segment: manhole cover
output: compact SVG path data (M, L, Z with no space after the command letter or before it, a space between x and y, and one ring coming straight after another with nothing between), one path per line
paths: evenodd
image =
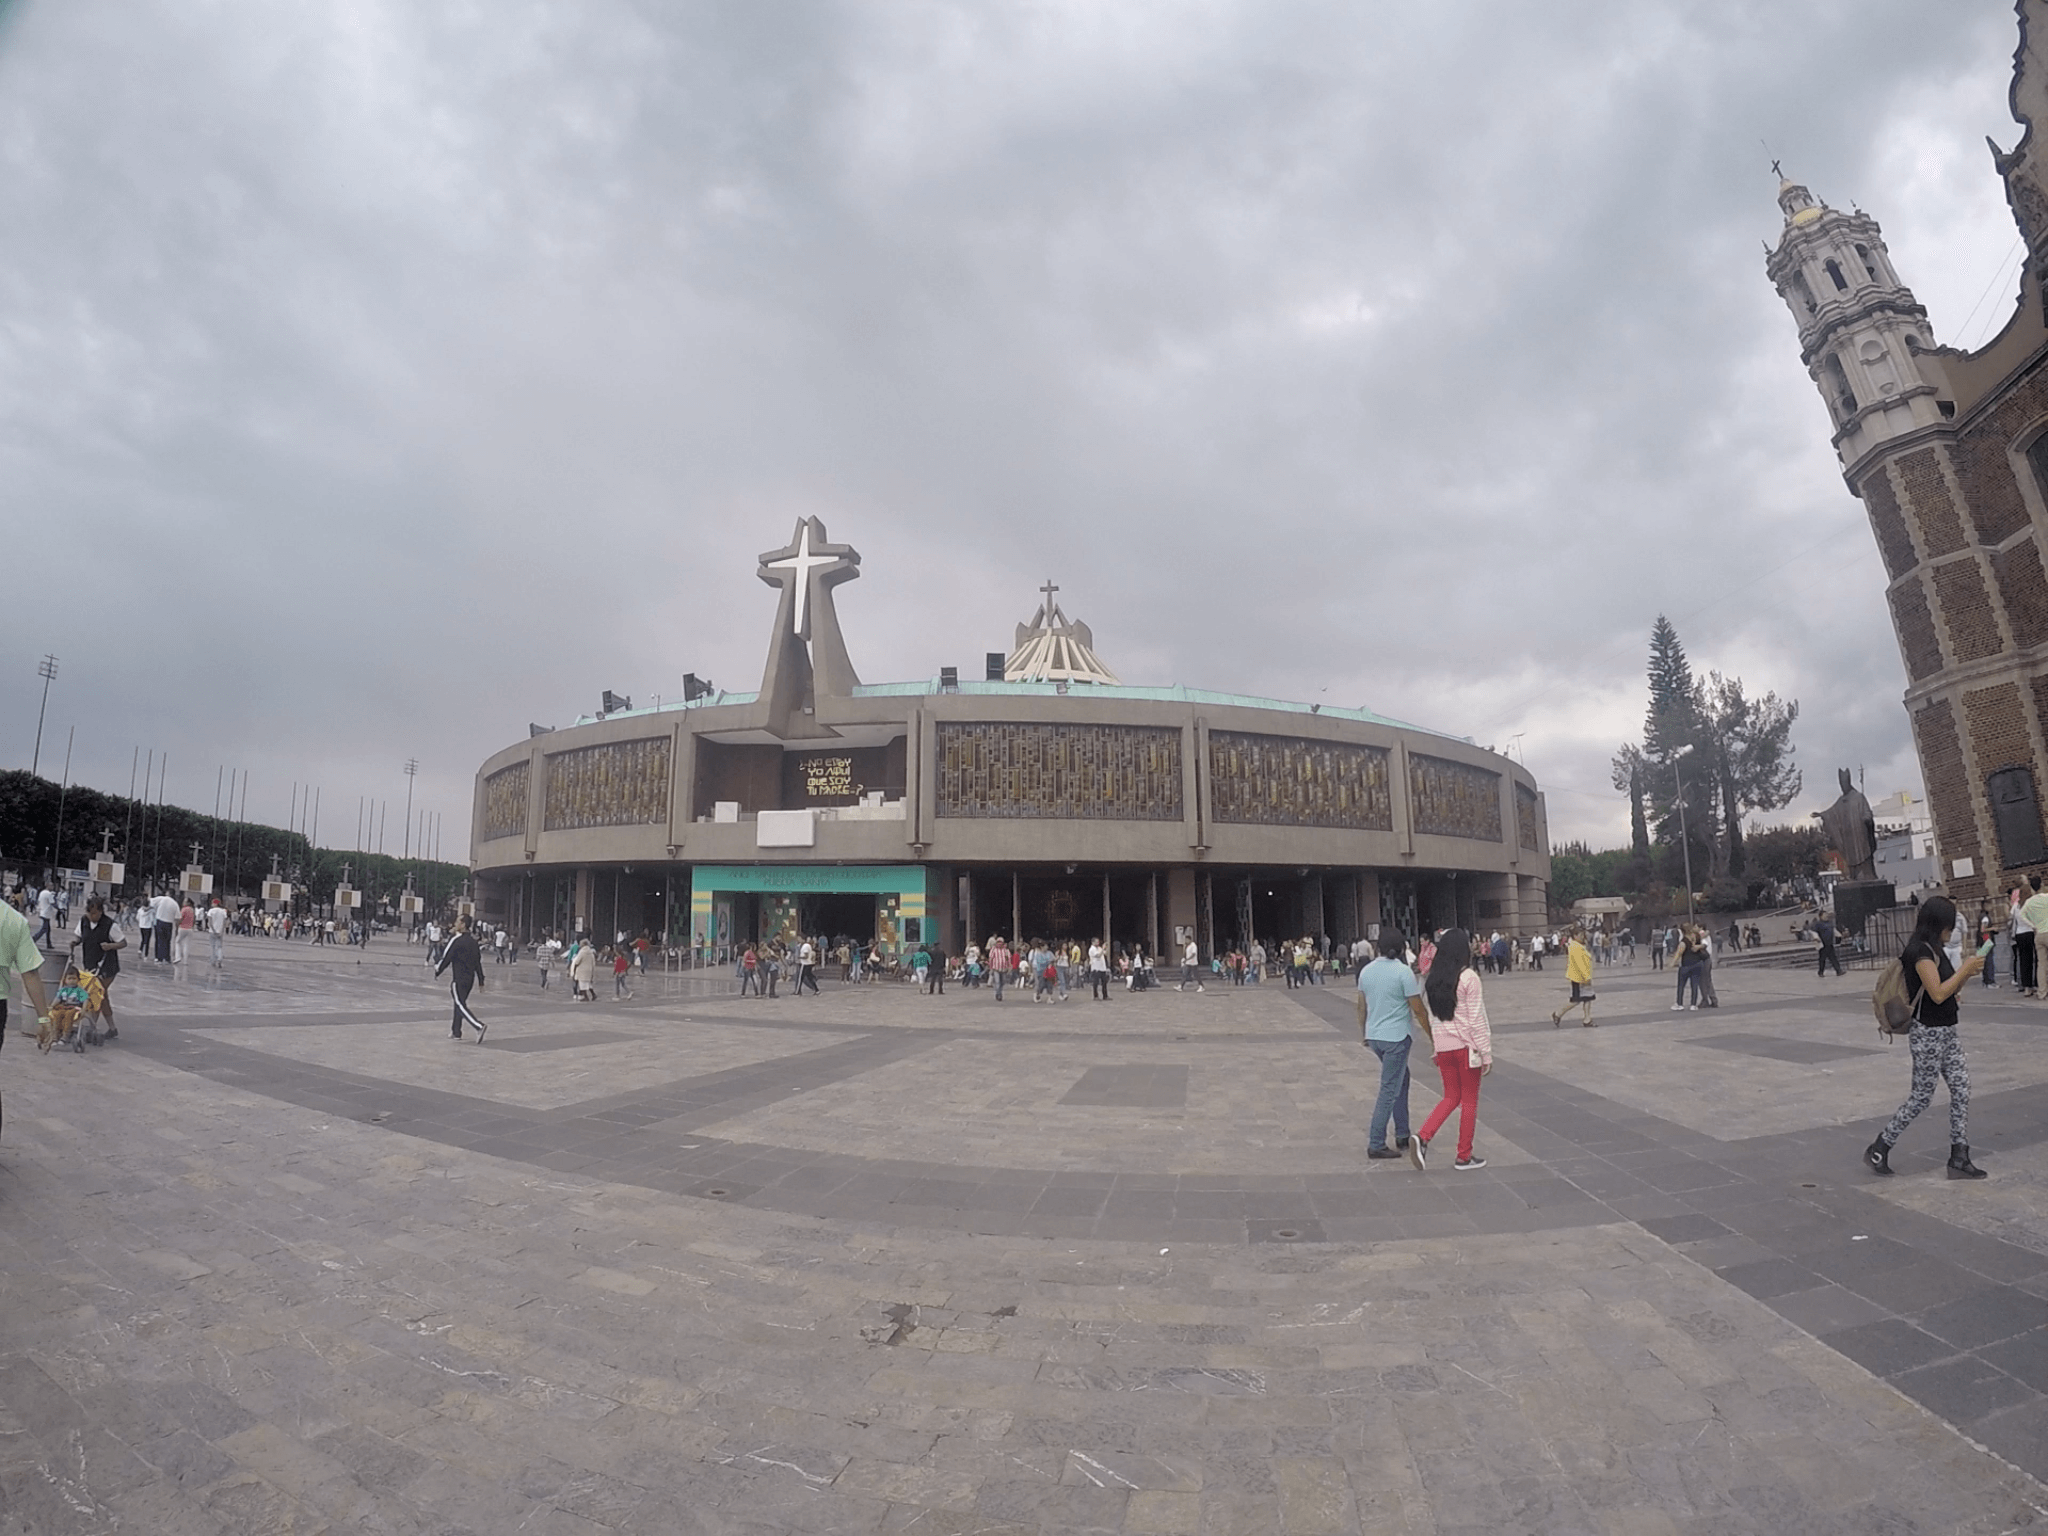
M1272 1234L1275 1239L1285 1241L1300 1240L1302 1233L1296 1228L1277 1228Z
M707 1195L714 1198L728 1196L730 1192L727 1188L715 1187L706 1191Z

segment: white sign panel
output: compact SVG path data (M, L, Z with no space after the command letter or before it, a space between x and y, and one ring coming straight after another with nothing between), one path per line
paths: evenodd
M400 895L397 908L402 915L416 915L423 911L423 899L415 894L407 893Z
M815 813L808 809L795 810L762 810L757 815L757 848L809 848L815 846Z
M292 899L293 887L287 882L267 880L263 884L262 899L267 902L287 903Z
M344 886L339 886L335 889L333 905L338 909L351 909L361 905L361 893L357 890Z
M95 883L113 885L122 883L125 875L125 866L121 863L100 858L89 862L90 877Z
M1974 876L1974 860L1970 858L1959 858L1952 861L1953 877L1959 879Z
M212 876L205 872L189 869L181 874L181 890L188 895L206 895L211 893L213 884Z

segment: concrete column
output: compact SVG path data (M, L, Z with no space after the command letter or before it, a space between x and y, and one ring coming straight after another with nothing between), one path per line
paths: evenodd
M1102 878L1102 920L1101 927L1102 941L1106 951L1111 948L1111 894L1109 873L1105 871Z
M1156 958L1159 948L1159 911L1158 878L1155 872L1147 875L1147 898L1146 919L1147 931L1143 939L1143 947Z
M1172 959L1178 964L1180 956L1180 942L1174 930L1184 926L1192 932L1197 924L1195 873L1191 868L1177 868L1167 871L1167 903L1166 932L1159 935L1163 941L1170 934L1174 939Z
M964 877L965 884L964 897L962 904L962 924L966 944L980 945L983 937L977 932L973 874L969 872Z
M1305 936L1318 941L1327 929L1324 899L1324 882L1320 874L1304 877L1302 887Z
M905 747L905 839L907 844L921 844L926 840L922 828L923 791L924 787L923 710L915 708L910 711L907 723Z
M1404 857L1413 859L1414 849L1412 808L1410 801L1410 774L1405 740L1397 738L1393 749L1390 767L1392 778L1390 794L1393 828L1399 851Z
M538 837L543 828L547 758L539 742L545 738L537 738L530 750L529 763L529 802L524 845L527 858L532 859L536 854Z
M680 722L675 728L671 757L672 773L667 841L669 846L679 848L686 844L695 814L696 735Z
M1515 792L1515 782L1510 771L1503 771L1499 777L1502 823L1509 866L1512 868L1519 864L1521 850L1518 822L1518 797Z
M1013 949L1023 942L1021 931L1021 875L1013 869L1012 882L1012 908L1009 941Z

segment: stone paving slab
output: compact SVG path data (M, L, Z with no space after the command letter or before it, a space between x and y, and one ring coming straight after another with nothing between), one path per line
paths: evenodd
M153 1016L139 987L119 1045L78 1058L6 1051L0 1203L0 1531L1601 1531L2021 1531L2047 1518L2048 1330L2048 1248L2033 1214L2048 1183L2048 1128L2030 1085L1979 1095L1984 1186L1941 1181L1917 1127L1890 1182L1866 1180L1854 1155L1904 1082L1820 1082L1821 1064L1697 1046L1687 1054L1802 1085L1756 1135L1705 1129L1632 1065L1635 1043L1675 1045L1655 973L1602 977L1603 1030L1551 1032L1552 978L1509 976L1489 984L1502 1062L1482 1094L1481 1146L1517 1150L1476 1175L1361 1160L1370 1084L1342 988L1125 996L1096 1010L1005 1002L857 987L792 1006L640 1000L577 1010L494 986L494 1018L515 1040L588 1030L586 1051L414 1050L435 1017L429 985L354 978L327 955L240 953L240 999L290 995L301 1007ZM1778 1040L1862 1027L1853 990L1816 1005L1768 974L1722 977L1724 1008L1701 1032ZM1163 1118L1200 1112L1202 1131L1273 1127L1302 1154L1270 1166L1247 1154L1200 1171L1149 1163ZM693 1034L757 1042L676 1079L601 1064L612 1053L681 1048ZM1095 1068L1100 1074L1088 1133L1045 1121ZM2031 1028L2034 1015L1968 998L1965 1024ZM279 1053L269 1040L353 1043L341 1065ZM1086 1134L1091 1166L1061 1166L1051 1154ZM838 1109L845 1132L796 1145Z
M371 1066L380 1074L528 1108L546 1109L839 1044L840 1034L805 1030L769 1030L681 1021L654 1022L654 1016L626 1011L498 1009L489 993L471 1002L490 1026L484 1051L452 1041L445 1016L426 1022L389 1023L361 1018L343 1027L313 1025L227 1030L197 1029L192 1033L306 1063L354 1072ZM567 1057L555 1054L557 1047L572 1047ZM590 1043L574 1049L578 1037ZM633 1029L628 1021L648 1021Z
M1360 1113L1378 1092L1378 1061L1355 1043L1324 1036L1311 1043L1214 1042L1192 1066L1175 1058L1180 1042L1111 1039L1090 1043L1004 1040L998 1048L980 1038L950 1041L888 1067L744 1116L705 1124L701 1129L727 1138L808 1149L945 1162L993 1163L1027 1150L1033 1164L1058 1170L1113 1167L1171 1172L1356 1173L1361 1161ZM1186 1102L1111 1113L1072 1098L1077 1084L1090 1073L1109 1069L1179 1067L1185 1071ZM1418 1124L1441 1093L1433 1075L1412 1085L1411 1106ZM1496 1131L1488 1136L1488 1156L1506 1164L1530 1159Z
M16 1530L344 1531L1509 1530L2016 1530L2037 1521L2041 1492L1832 1350L1647 1233L1621 1224L1554 1234L1307 1249L1001 1241L730 1210L402 1140L132 1058L91 1081L43 1076L13 1094L34 1139L0 1156L0 1302L9 1321L0 1366L0 1508ZM76 1127L147 1107L171 1135L108 1139Z

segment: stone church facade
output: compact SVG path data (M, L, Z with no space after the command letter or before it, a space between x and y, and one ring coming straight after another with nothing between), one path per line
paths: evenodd
M1876 222L1862 212L1834 210L1788 179L1779 186L1784 232L1766 259L1766 272L1798 323L1802 357L1827 406L1845 479L1863 503L1887 572L1889 604L1908 682L1904 697L1932 811L1942 884L1965 910L1998 898L2020 876L2048 872L2042 793L2048 754L2048 438L2048 152L2034 138L2048 111L2048 0L2021 0L2012 108L2025 133L2012 151L1991 150L2027 250L2018 308L2000 334L1972 353L1937 345L1925 311L1893 269Z

